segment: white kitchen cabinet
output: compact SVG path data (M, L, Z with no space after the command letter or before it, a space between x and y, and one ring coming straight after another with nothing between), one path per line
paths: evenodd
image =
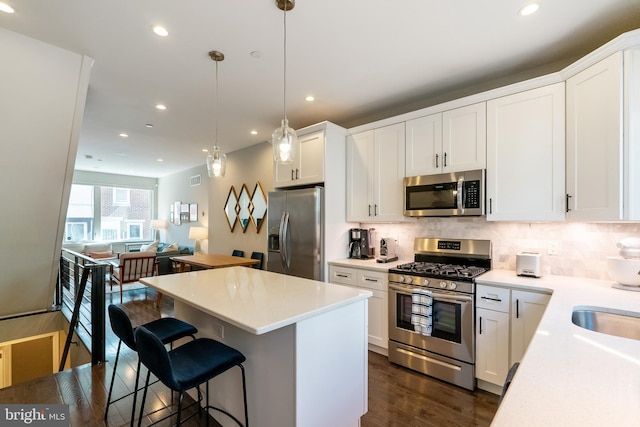
M504 385L509 368L509 312L510 292L509 288L493 287L482 285L476 285L476 378L500 386Z
M407 121L406 126L406 157L405 162L406 176L428 175L486 168L486 103L482 102Z
M298 143L293 161L287 164L274 163L274 187L278 188L323 183L325 179L325 171L331 169L326 160L331 158L335 150L342 150L346 131L328 122L319 124L298 130Z
M565 97L564 82L547 86L487 101L487 181L486 186L487 220L544 221L561 221L565 219Z
M640 145L639 141L640 125L635 118L640 100L640 53L637 49L615 53L572 77L567 80L567 198L568 220L595 221L635 220L640 219L640 171Z
M511 294L511 350L510 365L520 362L536 330L550 299L550 295L534 292L524 291L512 289Z
M371 291L374 294L368 300L368 336L369 348L373 351L384 354L384 352L388 347L388 273L381 271L377 271L330 265L329 270L330 283L341 284Z
M405 220L403 213L403 187L405 156L405 131L404 122L384 127L351 135L347 139L347 221L356 222L396 222Z
M509 367L509 313L479 308L476 311L476 376L479 380L483 380L496 385L502 385L506 379Z

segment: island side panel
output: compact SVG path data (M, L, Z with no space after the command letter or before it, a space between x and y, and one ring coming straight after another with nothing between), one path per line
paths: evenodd
M296 387L297 403L296 426L301 427L354 427L358 426L360 417L367 412L368 386L368 354L367 350L368 322L367 298L348 305L296 323Z
M199 331L197 336L212 338L228 345L243 353L248 360L244 363L246 373L247 397L249 412L249 424L267 427L295 427L295 361L294 356L295 348L294 325L290 325L262 335L255 335L203 312L175 299L174 308L176 317L195 325ZM240 368L234 368L210 381L210 404L223 408L231 413L244 423ZM238 425L224 415L212 410L211 414L225 427ZM224 337L219 336L221 328ZM195 393L191 392L193 398Z

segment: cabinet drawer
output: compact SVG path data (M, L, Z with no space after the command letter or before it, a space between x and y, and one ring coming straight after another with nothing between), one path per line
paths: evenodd
M357 274L357 285L358 287L387 292L388 290L388 273L384 272L380 272L367 270L358 270Z
M353 286L357 286L357 274L355 269L346 267L339 267L331 265L329 267L329 283L343 284Z
M506 313L509 313L510 299L510 289L506 288L494 287L482 285L477 285L476 292L476 307L489 309Z

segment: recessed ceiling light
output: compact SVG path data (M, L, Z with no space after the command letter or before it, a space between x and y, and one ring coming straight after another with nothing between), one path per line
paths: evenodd
M129 135L126 133L120 133L119 136L123 138L127 138Z
M315 97L311 95L309 95L305 97L305 101L311 102L315 100Z
M160 158L155 159L159 162L163 162L164 160L161 158Z
M153 128L153 124L145 124L145 127L149 128Z
M10 5L2 2L0 2L0 11L3 12L11 14L13 14L15 11Z
M538 11L539 7L539 4L535 3L531 3L531 4L526 5L521 8L518 13L522 16L528 16Z
M169 33L168 32L164 27L157 25L158 26L153 26L152 29L155 34L159 36L164 37L168 36Z
M250 131L251 135L256 135L258 134L257 130L252 130Z
M206 148L202 148L201 152L202 151L203 152L207 152L210 151Z
M259 51L252 51L251 53L250 51L250 56L255 59L257 59L261 58L261 52Z
M157 104L156 107L157 109L161 110L165 110L168 108L163 104Z

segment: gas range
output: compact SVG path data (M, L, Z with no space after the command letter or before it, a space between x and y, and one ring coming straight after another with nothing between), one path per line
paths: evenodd
M389 282L402 283L415 286L419 286L468 293L475 293L474 279L491 268L491 242L486 240L416 238L414 244L415 253L413 262L399 265L389 271Z

